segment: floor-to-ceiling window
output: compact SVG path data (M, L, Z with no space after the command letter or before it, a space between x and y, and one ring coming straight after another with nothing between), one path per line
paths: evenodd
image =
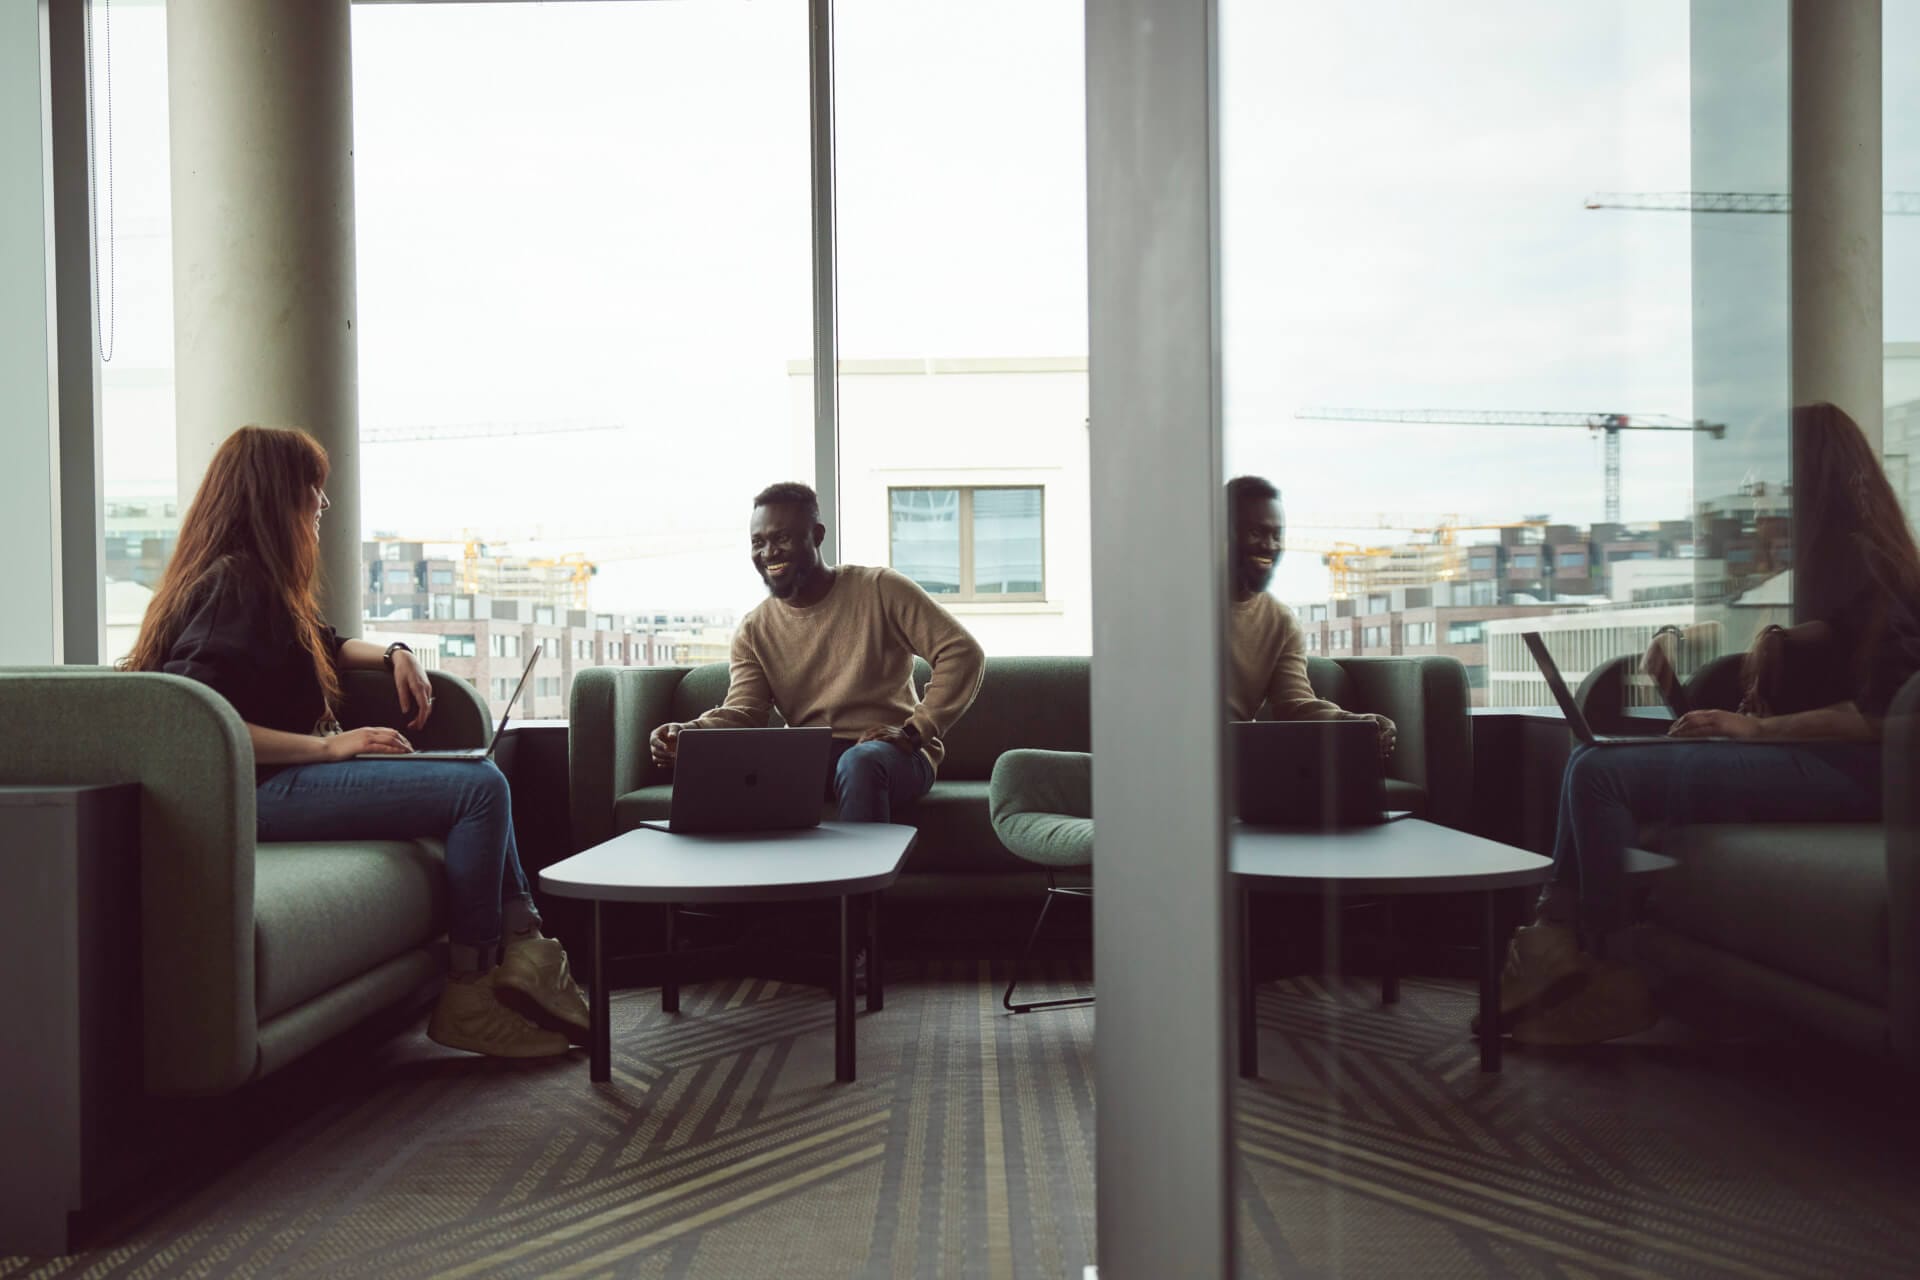
M795 428L791 363L811 350L807 7L803 0L699 4L366 6L354 9L357 232L367 625L432 646L438 633L547 642L530 711L563 715L563 692L578 666L724 661L737 618L765 594L746 554L751 498L771 482L812 479L811 423ZM472 658L442 650L442 664L491 693L523 663L480 640Z

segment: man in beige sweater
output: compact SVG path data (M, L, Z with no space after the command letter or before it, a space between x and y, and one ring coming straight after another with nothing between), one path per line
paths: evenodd
M1227 489L1230 529L1229 564L1231 591L1229 714L1233 721L1251 720L1265 702L1276 720L1367 720L1377 725L1383 758L1392 752L1397 729L1386 716L1349 712L1316 696L1309 683L1304 641L1292 612L1266 591L1283 547L1284 523L1277 488L1264 478L1244 475L1229 482Z
M722 706L688 723L661 725L649 739L653 761L671 767L679 733L686 728L762 727L776 706L790 726L829 726L835 737L832 783L842 821L886 822L930 788L944 751L943 737L971 705L983 677L984 654L972 636L912 580L889 568L823 564L819 550L825 535L814 490L797 482L772 485L756 497L750 527L752 561L772 597L747 613L732 643L729 688ZM924 696L916 697L911 675L916 654L933 668Z

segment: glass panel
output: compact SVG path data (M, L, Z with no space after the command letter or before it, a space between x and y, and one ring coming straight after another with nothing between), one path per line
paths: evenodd
M385 617L385 631L431 631L526 600L560 628L548 653L598 630L627 638L638 662L726 654L738 617L766 595L747 553L752 497L771 482L812 479L812 423L790 409L791 365L812 350L808 9L805 0L714 0L696 4L357 5L353 14L363 511L369 535L406 543L411 561L442 561L454 584L429 577L408 621ZM519 664L480 657L455 670L492 683ZM601 627L567 625L576 612L601 614ZM541 714L564 708L529 684Z
M1042 489L1035 488L1016 489L977 489L972 492L973 590L976 595L1044 594Z
M895 489L890 492L892 567L920 584L930 595L955 595L961 590L961 552L960 491L952 489Z
M1920 291L1912 286L1920 277L1920 70L1910 52L1920 46L1920 0L1883 0L1883 182L1889 214L1884 219L1884 266L1885 383L1884 460L1888 477L1904 505L1910 524L1920 527L1920 427Z
M899 521L887 491L905 487L1037 489L1046 516L1038 547L1018 551L981 545L981 514L972 523L974 584L961 582L958 554L945 542L926 582L991 654L1089 654L1091 645L1087 372L1085 86L1082 6L1074 0L836 0L835 15L841 555L850 563L883 562ZM1044 564L1046 607L1008 608L1006 596L1038 594ZM808 408L796 391L795 422Z
M114 5L109 20L101 6L89 6L93 24L95 224L101 366L100 379L105 548L106 661L117 661L133 647L146 606L177 535L173 329L166 16L164 4Z

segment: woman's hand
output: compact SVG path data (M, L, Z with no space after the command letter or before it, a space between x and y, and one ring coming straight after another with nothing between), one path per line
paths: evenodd
M412 745L398 730L384 727L365 727L342 732L323 739L323 759L331 763L349 760L360 754L404 754L413 751Z
M418 730L425 725L431 713L434 700L429 679L413 654L406 650L396 650L393 655L393 671L401 712L411 717L405 721L407 728Z
M1669 730L1669 736L1681 738L1717 738L1750 739L1759 737L1761 733L1761 721L1758 717L1722 710L1696 710L1687 713L1674 722Z

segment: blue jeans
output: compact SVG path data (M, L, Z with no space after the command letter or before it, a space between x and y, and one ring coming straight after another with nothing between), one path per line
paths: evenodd
M1630 905L1623 858L1644 825L1707 822L1785 823L1874 821L1881 815L1880 748L1872 743L1800 743L1703 742L1683 745L1577 747L1563 777L1554 853L1556 886L1573 890L1578 906L1578 923L1601 935L1627 926Z
M288 767L257 787L257 830L260 841L364 840L427 837L444 839L450 902L448 938L455 945L487 947L501 940L503 902L508 899L532 900L513 836L508 781L492 762L371 762L358 760Z
M934 769L922 751L906 752L888 742L876 741L857 743L847 740L834 740L832 791L839 804L840 821L887 823L893 821L894 810L905 807L925 794L934 782Z

